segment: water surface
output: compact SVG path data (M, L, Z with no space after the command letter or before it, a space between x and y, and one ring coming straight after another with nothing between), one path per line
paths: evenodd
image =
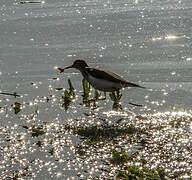
M156 150L150 152L150 148L138 152L148 160L148 167L166 167L169 173L180 172L179 176L188 177L191 171L190 165L191 161L191 119L192 85L191 81L192 73L192 53L191 49L192 25L192 2L188 0L152 0L144 1L140 0L132 1L72 1L52 1L48 0L43 3L32 3L21 4L17 1L0 1L0 88L1 92L17 93L22 96L16 99L12 96L0 95L0 110L1 157L0 178L6 178L16 176L22 177L29 176L37 179L44 178L62 178L80 177L84 178L101 177L114 177L116 167L106 165L112 148L118 148L111 146L111 141L99 152L94 152L95 149L86 151L94 158L86 161L76 153L75 149L77 145L82 143L81 137L65 130L66 123L75 126L85 124L89 126L102 124L104 118L111 125L123 117L122 124L146 127L150 129L151 123L157 128L160 124L164 127L158 131L158 135L152 130L149 140L155 149L155 139L164 142L164 149L155 154ZM122 91L123 95L121 102L123 110L111 111L113 104L109 97L104 101L99 101L96 110L82 105L82 77L77 70L69 70L62 75L54 68L55 66L64 67L72 64L75 59L85 59L90 66L101 67L115 72L126 79L147 87L147 89L126 89ZM58 91L54 88L63 88L68 89L68 79L70 79L76 91L76 98L67 111L62 107L64 90ZM124 140L120 138L121 146L128 152L138 144L128 144L128 137ZM30 136L35 130L35 125L47 133L36 137ZM163 156L170 150L175 155L167 161L161 159L159 153ZM13 109L15 102L21 103L22 110L16 115ZM128 102L142 104L142 107L131 106ZM102 171L103 168L112 169L111 175L108 171ZM134 118L141 115L149 118L140 119ZM95 162L95 169L91 169L91 162ZM178 130L173 122L179 122ZM43 145L39 148L39 142L43 140ZM106 153L106 157L102 157L102 153ZM50 149L54 147L54 154ZM175 138L168 140L170 136ZM176 121L181 118L182 122Z

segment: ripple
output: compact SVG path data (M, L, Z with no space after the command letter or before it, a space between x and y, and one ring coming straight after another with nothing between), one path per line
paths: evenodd
M97 118L97 124L79 118L75 123L73 119L67 124L63 124L59 122L52 122L48 123L41 120L37 122L38 116L33 117L31 121L22 120L26 125L16 124L10 126L0 127L0 138L1 152L2 156L0 169L1 173L0 178L5 179L9 177L13 178L17 177L21 178L32 177L40 178L43 173L45 177L58 178L100 178L98 179L115 177L117 170L122 171L128 167L137 166L144 168L154 169L163 168L169 178L176 178L181 176L184 178L190 177L192 170L190 164L192 160L191 155L192 136L191 125L191 114L184 111L178 112L160 112L153 114L145 114L138 116L132 116L129 120L119 124L104 120ZM121 167L111 162L112 152L120 153L122 148L128 159L122 162ZM116 116L116 113L110 112L109 119L112 115ZM32 106L30 103L28 106Z

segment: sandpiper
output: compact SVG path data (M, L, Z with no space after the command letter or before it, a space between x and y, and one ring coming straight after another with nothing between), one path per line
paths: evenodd
M85 61L83 60L77 60L70 66L66 67L63 69L61 68L57 68L61 71L59 72L64 72L65 69L75 68L79 70L85 79L96 89L101 91L108 92L118 91L123 88L128 87L133 87L146 88L134 83L124 80L123 78L116 74L110 71L100 68L89 67Z

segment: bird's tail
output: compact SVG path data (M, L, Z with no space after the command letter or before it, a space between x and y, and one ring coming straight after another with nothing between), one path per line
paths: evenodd
M145 90L145 87L139 85L134 83L128 82L127 82L125 87L133 87L144 88Z

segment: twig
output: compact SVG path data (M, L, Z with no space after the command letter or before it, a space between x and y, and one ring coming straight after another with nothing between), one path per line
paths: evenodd
M16 97L20 97L20 95L18 95L15 91L14 93L10 93L0 92L0 94L4 95L8 95L13 96L16 98Z
M33 3L43 3L40 1L22 1L18 3L22 4Z
M133 105L138 107L142 107L143 105L142 104L138 104L130 102L128 103L131 105Z

